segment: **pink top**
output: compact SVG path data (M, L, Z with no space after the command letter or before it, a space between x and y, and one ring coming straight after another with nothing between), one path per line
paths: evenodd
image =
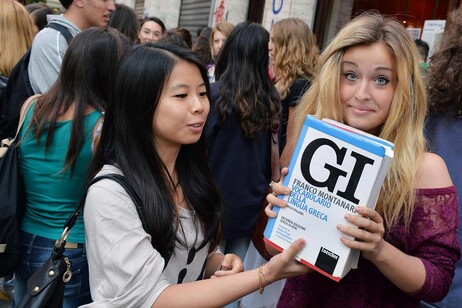
M360 257L358 269L352 270L339 282L335 282L316 272L302 276L288 279L279 301L278 307L394 307L415 307L421 299L432 302L440 300L446 295L454 275L455 265L461 254L457 234L459 214L457 194L455 187L432 189L418 189L415 206L408 233L406 233L402 222L385 233L384 239L391 244L407 254L421 258L427 272L425 282L421 290L411 294L403 292L393 284L376 268L372 262Z

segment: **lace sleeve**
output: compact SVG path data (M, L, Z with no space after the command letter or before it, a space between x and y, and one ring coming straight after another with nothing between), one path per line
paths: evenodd
M455 265L461 254L457 234L459 219L458 199L456 190L454 186L446 188L430 189L421 189L418 193L409 231L409 254L417 257L421 259L426 269L426 278L423 287L417 292L411 295L432 302L441 300L447 293L455 272Z

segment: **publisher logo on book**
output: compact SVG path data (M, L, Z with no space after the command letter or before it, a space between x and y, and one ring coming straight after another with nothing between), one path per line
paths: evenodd
M327 249L323 247L321 247L317 258L315 264L315 266L322 270L331 275L333 274L339 258L339 255L338 255Z

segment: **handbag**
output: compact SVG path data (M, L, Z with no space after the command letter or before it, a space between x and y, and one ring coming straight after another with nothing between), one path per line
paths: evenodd
M265 246L263 234L267 224L268 218L265 212L265 209L269 202L265 198L262 203L262 206L257 219L252 236L252 242L257 250L264 259L269 260L272 256L268 252ZM278 122L272 125L271 144L271 166L272 174L271 179L275 182L279 182L281 175L280 169L279 154L278 136L279 130L279 124ZM273 188L269 187L267 193L268 194L272 193L272 189Z
M56 243L49 259L28 279L26 292L19 304L18 308L34 307L35 308L61 308L63 305L63 301L65 284L72 279L72 273L70 269L71 263L69 259L64 255L66 240L71 230L84 208L87 193L90 186L103 179L110 179L115 181L121 185L126 191L134 203L144 229L146 230L146 221L143 213L140 199L121 174L107 174L96 177L88 184L83 196L74 212L65 223L63 232L60 238Z
M27 113L31 105L40 95L34 95L25 102L21 110L20 119L15 137L12 139L4 139L1 141L0 154L0 265L0 277L4 277L13 274L16 269L19 256L19 229L20 215L23 209L25 201L25 193L22 179L20 173L18 141L18 134L24 122Z

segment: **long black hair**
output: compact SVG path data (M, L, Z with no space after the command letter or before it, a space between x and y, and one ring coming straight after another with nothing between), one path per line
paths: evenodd
M222 124L233 110L237 113L241 127L247 137L253 137L262 131L269 128L278 119L281 108L279 95L270 78L268 71L269 58L268 51L269 34L267 30L255 23L244 22L236 25L221 50L215 69L216 78L221 81L220 93L216 105L217 113Z
M104 111L109 97L112 77L118 62L129 47L129 41L125 36L116 30L108 27L95 27L84 30L73 39L66 50L58 79L48 91L38 101L30 126L38 143L40 143L42 133L47 132L45 144L47 151L52 143L55 128L58 117L65 113L71 105L75 102L75 110L72 122L72 129L68 149L65 160L64 170L70 168L72 172L77 158L84 143L83 121L88 105L99 111Z
M101 139L93 160L90 173L93 177L106 164L117 164L130 184L140 197L147 222L147 228L154 246L165 258L173 251L175 243L182 243L176 234L179 223L178 210L173 201L172 190L172 180L157 150L153 136L152 122L164 87L175 65L180 61L185 61L194 65L198 68L205 83L208 96L210 90L206 71L200 60L192 51L167 44L155 43L147 43L136 47L124 57L117 70L111 100L106 113ZM178 176L178 183L182 189L186 200L200 222L205 236L200 248L210 242L210 251L215 250L220 241L222 232L222 217L223 213L221 197L212 179L206 156L204 134L197 143L182 145L175 164L175 170Z

